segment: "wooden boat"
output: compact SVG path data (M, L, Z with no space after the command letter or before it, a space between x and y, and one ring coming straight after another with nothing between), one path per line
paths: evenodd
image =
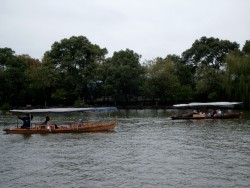
M88 123L77 123L69 125L64 125L58 126L58 128L57 129L55 125L35 125L35 127L29 128L22 128L8 129L4 129L4 131L8 134L36 134L55 133L71 133L90 132L94 132L109 131L114 129L116 125L116 123L115 121L111 121L111 122L92 123L86 122Z
M49 123L45 125L41 123L36 124L30 128L19 128L19 127L12 129L6 129L2 130L4 131L8 134L37 134L58 133L72 133L91 132L110 131L114 129L116 125L116 121L112 120L114 121L102 122L76 122L68 124L60 125L52 124L54 123ZM114 107L108 107L106 108L62 108L44 109L22 110L12 110L9 112L16 113L41 114L40 113L44 114L51 113L63 113L84 112L110 112L115 111L118 109Z
M202 113L200 112L185 114L177 116L173 116L170 118L174 120L187 119L232 119L241 118L242 113L241 112L233 113L221 113L220 109L218 114L217 112L211 113ZM232 108L236 105L242 104L243 103L235 102L213 102L211 103L198 103L180 104L174 105L175 108L195 108L193 109L200 108L211 108L213 109L221 107L226 108Z
M234 119L241 118L242 113L241 112L239 113L224 113L226 114L212 116L207 114L197 114L183 115L177 116L173 116L170 118L174 120L185 119Z

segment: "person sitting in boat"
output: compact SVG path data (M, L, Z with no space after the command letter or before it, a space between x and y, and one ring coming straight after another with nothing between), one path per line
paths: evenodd
M206 117L210 118L211 117L211 113L209 111L206 115Z
M212 113L212 117L213 117L217 116L217 110L215 108Z
M47 116L45 120L45 121L41 124L46 125L49 123L50 119L48 116Z
M46 116L46 118L44 122L41 124L46 125L50 125L51 123L48 121L50 121L50 117L48 116ZM56 126L55 127L55 128L59 128L58 127L56 124L52 123L52 125Z
M86 122L85 119L81 118L77 121L80 123L82 123Z
M193 114L198 114L198 112L195 108L193 111Z
M23 121L23 126L22 124L21 128L30 128L31 126L31 121L33 118L33 116L27 113L25 117L17 117Z
M222 111L219 109L216 111L218 116L221 116L222 115Z

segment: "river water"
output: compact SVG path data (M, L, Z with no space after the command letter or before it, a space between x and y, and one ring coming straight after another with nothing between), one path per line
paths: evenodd
M1 153L0 162L0 188L18 188L22 187L33 188L47 188L51 187L70 188L121 187L128 188L145 187L243 187L250 187L250 112L245 112L242 119L230 120L171 120L170 116L179 112L175 110L120 110L112 115L117 121L117 126L114 132L97 133L63 134L31 135L7 135L1 130L5 127L13 127L16 121L15 116L1 116L0 146ZM56 115L51 118L56 121L70 120L76 118L72 116L60 116ZM98 115L88 115L88 119L95 119ZM45 117L33 117L38 121Z

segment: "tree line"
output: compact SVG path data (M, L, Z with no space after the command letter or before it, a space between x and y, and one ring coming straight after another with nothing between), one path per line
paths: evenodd
M73 36L53 43L50 50L45 52L41 61L33 58L28 55L16 55L14 51L10 48L0 48L0 108L7 109L12 107L29 105L36 106L64 106L105 105L170 105L174 103L197 101L198 102L221 101L238 101L243 102L246 108L250 108L250 41L247 39L241 51L238 43L211 37L202 37L194 42L191 47L182 53L181 56L175 55L167 55L163 58L159 57L141 62L141 56L137 53L130 49L121 50L113 53L112 57L105 57L108 53L107 49L91 43L85 36Z

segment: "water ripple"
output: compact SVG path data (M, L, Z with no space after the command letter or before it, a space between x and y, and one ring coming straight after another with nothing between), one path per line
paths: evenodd
M27 136L17 135L6 135L0 132L0 145L1 149L0 168L1 177L0 182L0 187L60 187L64 188L97 187L250 187L250 128L248 120L198 121L170 121L169 111L143 111L125 111L115 116L118 123L115 132L104 133L62 134L34 135Z

